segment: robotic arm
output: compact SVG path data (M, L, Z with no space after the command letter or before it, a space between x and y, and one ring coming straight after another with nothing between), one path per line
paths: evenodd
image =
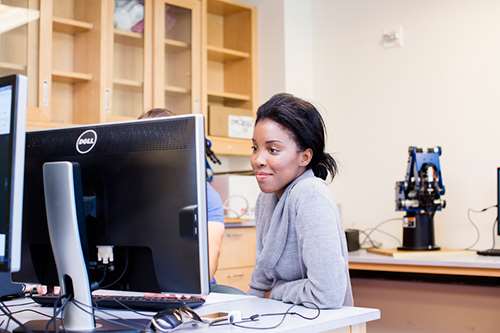
M438 250L434 240L434 213L446 207L446 202L440 197L445 194L445 189L442 180L439 158L442 151L439 146L434 148L425 149L410 146L408 164L405 180L396 182L396 210L405 212L403 227L403 246L399 248L402 250Z

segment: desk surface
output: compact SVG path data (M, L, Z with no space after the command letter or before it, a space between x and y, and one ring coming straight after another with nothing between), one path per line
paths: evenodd
M418 257L404 258L398 258L365 252L367 250L360 250L349 253L349 269L380 271L421 273L444 274L478 276L489 276L500 277L500 257L495 257L481 256L474 254L459 254L455 255L451 254L438 255L434 254L427 256L423 255Z
M274 332L323 332L365 323L369 321L380 319L380 311L376 309L355 307L343 307L343 308L332 310L321 310L320 316L314 320L309 321L295 316L288 316L280 327L272 330ZM195 310L198 314L203 314L220 311L241 311L242 317L246 317L257 314L280 312L284 312L291 306L281 302L249 296L241 296L217 294L211 294L207 299L207 304ZM181 331L206 332L227 332L229 327L230 332L247 332L250 330L227 326L213 327L204 326L193 329L184 329ZM262 327L267 326L271 326L277 323L281 320L281 316L274 317L265 317L254 323L249 323L248 326ZM35 319L45 319L41 316L33 313L20 313L15 316L22 322ZM128 311L106 311L123 318L132 319L142 318L138 315ZM52 314L52 308L42 308L37 305L32 304L10 309L35 309L47 314ZM309 309L301 306L297 306L292 310L306 316L314 316L317 310L313 309ZM13 301L7 302L7 306L14 306L18 304L26 303L27 299L22 299ZM97 311L96 314L105 318L110 318L110 317ZM16 325L11 324L10 328L13 329Z

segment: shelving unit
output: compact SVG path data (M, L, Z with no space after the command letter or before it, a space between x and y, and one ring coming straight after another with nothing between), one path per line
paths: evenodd
M106 57L109 62L109 66L112 70L108 73L109 79L106 86L112 97L110 108L105 113L104 121L116 121L136 119L139 115L148 110L152 107L152 38L153 31L152 26L154 0L146 0L144 3L144 15L143 24L144 30L140 32L124 31L113 27L113 19L106 22L112 42ZM108 9L108 17L114 17L114 1L112 1Z
M14 73L24 73L26 70L26 65L12 63L4 62L0 62L0 70L5 70L6 72L5 76L6 75L11 72Z
M154 40L155 50L153 64L156 74L154 80L153 103L155 108L166 108L176 114L186 114L200 111L201 79L201 28L200 3L196 0L160 0L155 2L154 31Z
M210 115L210 106L221 106L248 110L247 116L255 117L256 103L256 31L256 15L255 8L229 0L206 0L204 8L204 22L206 33L204 47L205 88L204 107L208 119ZM213 143L213 148L216 153L227 155L249 155L251 145L249 139L237 139L225 137L211 136Z
M28 46L32 42L31 38L35 35L35 31L32 29L35 27L35 23L29 23L0 34L0 76L15 74L22 74L26 75L30 74L36 69L32 67L35 62L30 60L32 60L28 51ZM30 8L27 0L3 0L0 4L12 7ZM39 8L31 8L35 10Z
M30 128L39 127L43 122L49 127L69 126L76 124L100 122L100 102L101 98L99 81L101 72L100 54L101 48L100 22L102 6L100 0L44 0L40 2L39 45L39 59L38 102L36 111L30 112L28 119Z
M57 17L53 17L53 29L55 32L59 32L63 33L72 34L87 32L93 29L93 24L86 22L76 20L72 19Z
M249 58L249 53L220 47L212 46L207 46L208 58L209 61L222 62L240 60L244 59Z
M142 113L154 107L165 107L177 114L202 113L209 117L208 105L221 106L248 110L248 116L254 116L256 107L256 73L255 8L230 0L144 0L144 32L124 31L114 27L114 0L1 0L4 4L40 10L40 20L0 35L0 75L22 73L28 75L30 86L30 109L28 118L29 128L46 128L135 119ZM227 155L248 155L250 151L250 140L211 135L215 153Z

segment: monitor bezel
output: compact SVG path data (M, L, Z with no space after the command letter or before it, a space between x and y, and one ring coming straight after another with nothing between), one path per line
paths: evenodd
M12 136L11 177L10 196L9 233L8 238L6 243L7 251L8 262L0 262L0 271L7 272L19 272L21 261L22 218L23 202L24 161L25 155L25 133L26 119L27 97L27 78L22 75L11 75L4 77L0 77L0 88L10 86L12 87L11 113L10 126L10 133Z

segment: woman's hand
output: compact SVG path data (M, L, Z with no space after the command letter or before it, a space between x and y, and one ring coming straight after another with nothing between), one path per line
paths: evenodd
M264 293L264 298L271 298L271 294L272 290L269 290Z

